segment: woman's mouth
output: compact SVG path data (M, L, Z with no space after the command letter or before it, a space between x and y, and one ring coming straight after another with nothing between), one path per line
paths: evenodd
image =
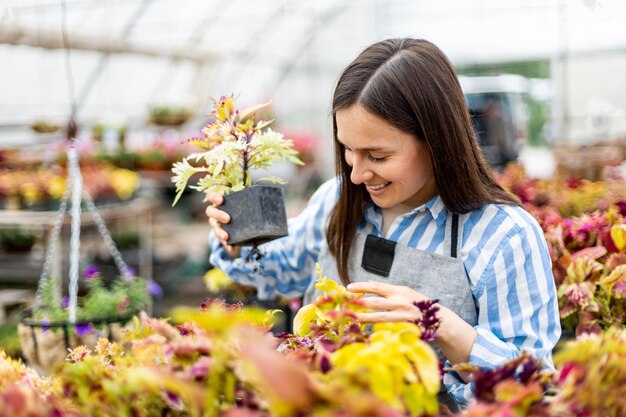
M392 182L387 182L385 183L373 185L366 185L366 188L369 193L373 195L378 195L385 191L388 186Z

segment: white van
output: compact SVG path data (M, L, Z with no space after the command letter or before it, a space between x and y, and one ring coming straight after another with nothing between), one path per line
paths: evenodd
M500 168L512 161L517 160L521 146L527 138L528 112L524 96L528 93L528 79L518 75L505 74L496 76L459 77L479 143L486 159L493 167Z

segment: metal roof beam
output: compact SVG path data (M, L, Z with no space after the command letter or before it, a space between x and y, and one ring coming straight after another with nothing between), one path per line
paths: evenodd
M171 59L186 60L201 64L207 61L217 59L216 55L207 51L202 51L197 48L187 48L183 50L175 47L166 47L162 45L155 45L135 44L123 36L109 36L103 37L74 33L70 33L71 49L114 54L132 54ZM39 28L30 28L4 22L0 27L0 44L23 45L47 49L63 49L64 45L61 32Z

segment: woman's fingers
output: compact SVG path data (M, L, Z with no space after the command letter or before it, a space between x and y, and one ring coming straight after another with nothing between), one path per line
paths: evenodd
M382 297L364 297L359 300L363 303L363 307L368 308L374 310L386 310L390 309L397 308L397 303L390 299Z
M360 282L350 283L347 287L348 290L352 292L366 293L375 294L381 296L385 296L389 295L388 289L384 283L373 281L366 282Z
M405 286L394 285L381 282L370 281L364 282L351 283L346 288L352 292L365 293L377 295L379 297L364 297L362 300L364 307L374 310L380 310L369 313L359 313L357 316L359 320L365 323L390 322L399 321L413 321L420 317L420 311L412 303L426 299L428 298L417 291Z
M357 319L360 323L373 323L396 322L403 322L416 320L416 314L408 311L396 310L388 311L365 313L356 313Z
M222 243L225 250L228 255L232 258L238 258L241 254L241 247L238 247Z
M368 281L366 282L360 282L350 283L347 287L348 290L352 292L366 293L375 294L383 297L387 297L396 294L405 294L409 291L414 291L403 286L394 285L376 281Z
M211 192L207 194L207 201L208 201L214 206L218 206L222 204L223 204L223 197L220 193Z
M221 241L223 245L225 245L229 237L228 233L224 230L219 222L214 218L210 218L209 223L213 229L215 236Z
M218 206L214 206L210 205L212 206L208 206L205 212L208 218L217 220L219 223L224 224L228 223L232 220L231 219L230 215L224 211L223 211L216 207Z
M209 219L209 224L213 229L216 236L222 243L225 247L229 236L220 225L228 223L232 220L231 219L229 214L218 208L223 202L223 197L217 193L208 193L207 198L212 204L207 207L205 211L206 214Z
M224 211L218 208L223 202L223 195L212 192L207 194L207 199L211 204L206 208L205 212L209 220L209 223L212 228L215 235L221 243L228 255L234 258L239 257L241 252L241 248L232 246L227 243L229 236L227 232L223 229L222 224L228 224L231 220L230 215Z

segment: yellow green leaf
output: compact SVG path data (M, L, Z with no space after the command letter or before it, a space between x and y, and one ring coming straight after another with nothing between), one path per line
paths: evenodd
M313 322L317 320L317 315L316 308L315 304L308 304L299 309L299 310L294 318L293 324L294 334L298 336L305 336L309 334L311 325Z

